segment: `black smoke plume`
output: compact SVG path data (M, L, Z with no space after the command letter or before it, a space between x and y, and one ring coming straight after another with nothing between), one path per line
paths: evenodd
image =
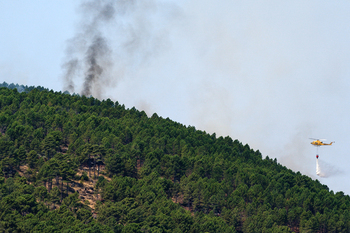
M170 47L168 35L173 23L180 18L181 11L175 3L157 0L91 0L82 2L78 9L81 15L81 21L76 35L67 42L66 57L62 67L64 71L64 88L70 92L78 92L83 95L88 96L92 95L97 98L105 97L107 89L117 86L119 81L125 77L129 79L149 69L150 63L158 61L155 59Z
M86 96L92 95L91 90L92 86L94 82L98 82L99 77L102 75L103 71L103 67L99 64L100 58L102 58L105 56L109 49L103 37L97 37L93 42L90 47L89 47L87 52L86 63L88 67L88 70L85 76L85 80L84 82L82 94Z
M85 1L81 4L79 9L82 14L82 20L80 29L77 34L73 39L69 40L66 52L67 58L62 67L65 71L64 73L65 89L72 93L77 89L74 81L79 75L84 75L84 79L81 92L82 95L89 96L93 94L98 98L100 95L99 83L110 67L111 61L110 55L111 49L107 39L106 38L103 33L103 28L113 21L116 11L115 9L118 1L99 0L101 1Z

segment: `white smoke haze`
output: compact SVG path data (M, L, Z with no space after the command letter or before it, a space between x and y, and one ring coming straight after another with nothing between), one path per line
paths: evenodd
M321 177L327 178L331 176L343 175L344 173L344 171L343 171L331 164L319 159L317 159L316 162L316 174Z
M73 52L67 53L66 74L66 87L74 85L74 91L100 98L110 98L129 107L135 106L150 115L154 113L197 128L221 136L230 136L271 157L291 169L316 178L314 168L315 148L310 145L310 137L325 137L332 141L336 140L337 144L326 149L320 148L320 155L324 157L320 167L329 179L321 181L333 185L331 189L342 190L341 182L332 177L345 177L344 169L350 161L343 150L345 145L350 141L348 111L350 63L350 30L348 26L350 3L345 1L330 2L310 1L229 1L171 1L153 0L113 1L101 0L96 3L98 7L90 8L91 1L82 1L91 12L82 7L82 27L70 44ZM96 35L104 39L108 52L101 55L104 61L97 64L103 72L93 72L94 77L87 87L83 84L88 76L86 57L88 49ZM332 170L330 163L338 163L340 168ZM104 11L106 5L113 6L114 11ZM76 58L81 68L74 69ZM108 18L97 18L107 12ZM350 189L342 191L350 193Z

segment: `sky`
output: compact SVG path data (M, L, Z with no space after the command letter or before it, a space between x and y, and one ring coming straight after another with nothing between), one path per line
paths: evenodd
M350 195L349 176L350 154L347 147L350 140L349 129L350 65L350 2L344 0L334 1L281 1L275 0L265 1L207 0L120 0L78 1L58 0L46 1L45 0L0 1L0 82L15 83L31 86L41 86L58 91L82 93L101 99L109 98L130 108L135 107L146 112L150 116L155 112L161 116L221 136L229 136L261 152L264 157L276 158L282 165L318 180L335 192L341 191ZM331 146L316 148L311 145L309 138L319 138L337 142ZM324 177L316 176L316 152L319 156L319 165Z

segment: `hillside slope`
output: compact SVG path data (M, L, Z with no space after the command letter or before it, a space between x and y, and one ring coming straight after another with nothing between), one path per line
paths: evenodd
M261 153L229 137L219 137L173 121L154 114L150 117L134 108L128 109L116 102L54 92L43 89L30 88L20 93L16 89L0 88L0 191L0 231L66 231L116 232L350 232L350 197L340 192L335 194L325 186L300 173L296 173L268 158L263 159Z

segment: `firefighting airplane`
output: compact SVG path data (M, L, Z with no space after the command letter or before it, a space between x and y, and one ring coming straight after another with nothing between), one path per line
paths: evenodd
M330 143L326 144L328 143L324 143L324 142L320 140L327 140L325 139L321 139L309 138L313 140L315 140L310 143L313 145L318 147L320 146L327 145L331 145L336 142L334 142L334 141Z

